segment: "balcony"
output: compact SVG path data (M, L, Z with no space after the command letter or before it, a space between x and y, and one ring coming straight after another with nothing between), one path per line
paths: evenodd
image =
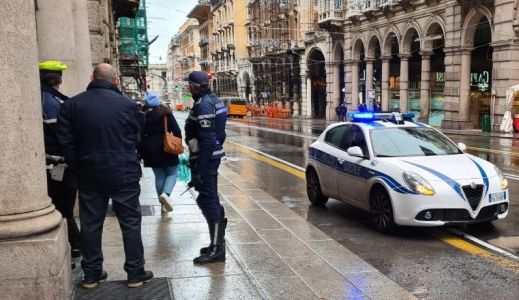
M199 42L199 47L202 47L209 44L209 38L206 36L201 36Z
M327 27L327 25L333 25L338 26L342 25L342 24L344 20L345 14L344 10L340 9L334 9L332 10L328 10L323 12L319 14L319 17L318 22L321 27Z
M232 50L230 49L234 50L235 48L235 44L232 42L227 44L227 49Z

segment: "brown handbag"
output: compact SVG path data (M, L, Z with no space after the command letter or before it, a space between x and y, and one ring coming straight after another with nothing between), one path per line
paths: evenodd
M168 132L168 127L167 116L168 115L164 116L164 129L163 148L164 152L168 154L178 155L183 153L184 151L181 138L179 138L175 136L170 132Z

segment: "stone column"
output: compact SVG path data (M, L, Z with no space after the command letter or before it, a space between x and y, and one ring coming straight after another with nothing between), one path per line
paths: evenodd
M374 66L374 59L372 59L368 58L367 60L366 58L366 81L364 98L366 102L368 99L368 91L370 90L374 90L373 80Z
M430 59L431 53L427 52L422 52L421 55L422 59L421 70L421 87L420 102L421 116L419 117L419 121L424 123L428 123L429 110L430 104L430 67L431 63Z
M20 0L11 0L0 5L0 14L3 19L0 28L0 57L2 74L6 78L11 78L16 80L1 80L0 85L3 95L0 99L0 119L2 123L0 134L2 141L0 145L0 185L2 189L0 196L0 265L3 269L0 273L0 296L6 299L63 299L68 298L71 286L70 275L70 253L68 245L66 227L61 220L61 215L55 209L47 195L44 151L43 146L41 100L39 88L38 59L34 1Z
M87 11L87 0L72 0L72 5L74 21L74 42L77 65L77 86L78 92L85 90L90 80L92 69L92 59L91 52L89 27Z
M352 108L353 112L358 110L359 100L359 61L355 60L351 62L352 78L352 84L351 88L352 94Z
M389 86L390 64L390 57L382 57L382 107L382 111L388 111L389 109L389 99L390 93Z
M470 97L470 87L471 65L471 50L465 48L461 53L461 61L460 84L460 91L459 114L459 121L469 121Z
M401 54L400 56L401 60L400 73L400 111L403 112L407 111L408 105L408 93L409 65L409 61L410 55L408 54Z
M60 88L60 91L67 96L72 96L78 93L77 67L74 31L74 19L71 0L47 0L45 1L37 1L38 5L36 12L37 33L39 46L38 49L40 61L53 60L57 60L67 64L68 68L63 74L63 83Z

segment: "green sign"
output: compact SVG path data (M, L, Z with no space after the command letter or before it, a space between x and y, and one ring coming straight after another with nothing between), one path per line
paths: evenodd
M183 94L185 95L182 95L183 100L187 101L188 100L190 99L190 95L189 95Z

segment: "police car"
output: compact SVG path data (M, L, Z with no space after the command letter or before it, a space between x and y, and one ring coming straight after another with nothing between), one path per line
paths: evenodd
M337 199L370 212L376 229L382 232L390 232L396 225L415 226L439 226L447 224L466 224L491 221L504 218L508 215L509 199L508 182L501 171L493 164L464 152L467 148L463 143L455 144L439 131L427 125L412 121L413 113L376 113L363 112L350 115L352 121L330 125L310 147L306 170L307 192L310 202L315 205L324 205L329 198Z

